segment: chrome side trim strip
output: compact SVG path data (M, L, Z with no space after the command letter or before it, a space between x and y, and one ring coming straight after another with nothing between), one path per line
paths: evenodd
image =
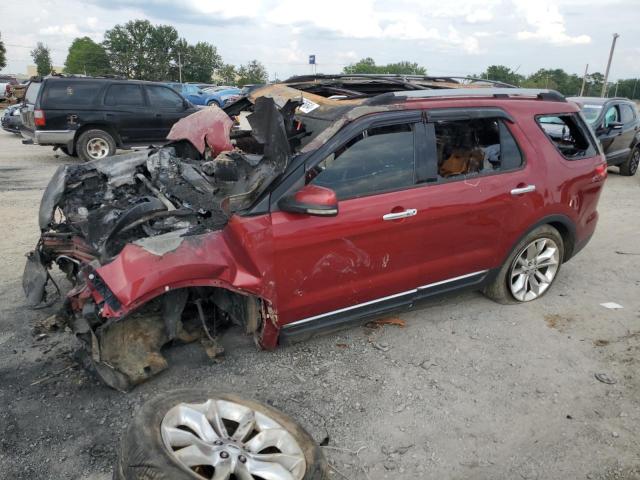
M292 322L283 326L282 329L297 326L329 316L335 315L340 313L370 305L380 302L415 293L422 290L453 282L486 273L489 270L483 270L475 272L433 283L426 285L407 291L376 299L366 302L343 308Z
M285 325L281 328L285 329L289 327L295 326L303 324L325 317L341 313L383 301L395 298L406 295L412 294L417 292L417 289L413 289L411 290L376 299L366 302L336 310L303 319Z
M430 288L444 284L453 282L478 275L487 273L489 270L483 270L459 276L433 283L418 287L417 290L421 290L425 289Z

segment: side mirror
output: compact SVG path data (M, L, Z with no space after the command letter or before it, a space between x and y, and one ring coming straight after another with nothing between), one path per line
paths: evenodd
M281 198L278 204L279 208L283 211L293 213L299 213L317 216L336 216L338 213L338 203L336 193L332 190L328 188L309 184L299 190L294 194Z
M608 128L611 130L617 130L622 129L624 124L620 122L611 122L608 124Z

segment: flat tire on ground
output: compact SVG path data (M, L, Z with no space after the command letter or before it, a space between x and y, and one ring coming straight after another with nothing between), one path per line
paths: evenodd
M270 479L319 480L327 478L327 464L321 449L307 432L295 421L281 412L258 402L245 399L233 394L217 393L201 389L189 389L169 392L148 402L137 412L122 439L113 475L113 480L182 480L212 478L218 480L260 478L260 470Z

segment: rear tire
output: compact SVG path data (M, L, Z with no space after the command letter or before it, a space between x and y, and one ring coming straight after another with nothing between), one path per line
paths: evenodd
M216 393L202 389L189 389L169 392L144 404L134 417L122 438L119 450L119 456L114 469L113 480L190 480L202 478L178 461L174 454L170 452L163 439L163 422L169 412L180 404L197 404L211 400L222 400L246 407L275 421L291 435L299 446L306 464L301 480L326 480L328 474L326 461L320 448L306 431L288 416L268 406L230 394Z
M82 133L77 141L76 148L78 155L83 161L90 161L108 157L114 155L116 151L116 144L114 138L106 131L98 129L91 129Z
M624 176L631 176L635 175L639 165L640 161L640 147L635 147L632 151L627 159L620 166L620 174Z
M221 104L214 100L212 100L207 103L207 106L212 106L214 105L222 109Z
M545 225L535 229L524 237L515 247L501 268L493 281L482 291L487 297L501 304L517 304L527 302L539 298L547 292L557 277L564 257L564 243L560 234L553 226ZM545 273L552 274L551 279L541 292L531 299L531 295L519 299L514 296L511 282L523 268L517 261L522 257L529 246L535 245L537 241L539 245L544 243L540 240L547 240L550 246L555 246L558 255L554 257L554 269L552 273L547 267L541 267ZM523 267L535 271L534 265ZM528 278L525 282L525 288L529 285ZM537 285L538 280L532 275Z

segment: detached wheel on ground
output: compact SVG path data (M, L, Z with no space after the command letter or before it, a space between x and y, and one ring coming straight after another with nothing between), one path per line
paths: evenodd
M114 138L106 131L98 129L91 129L82 133L79 138L76 145L76 150L80 158L85 161L95 160L107 157L115 154L116 150L116 144Z
M485 288L484 294L495 301L502 304L515 304L535 300L546 293L556 278L561 266L564 256L564 244L561 236L555 228L549 225L544 225L532 231L522 239L514 249L500 270L493 282Z
M318 480L327 478L327 465L320 448L306 431L288 416L268 406L230 394L219 394L204 390L181 390L168 393L145 404L133 419L121 441L119 456L113 474L114 480L177 480L202 479L225 480Z
M640 147L634 148L625 162L620 165L620 174L624 176L633 176L637 171L638 167L640 163Z

